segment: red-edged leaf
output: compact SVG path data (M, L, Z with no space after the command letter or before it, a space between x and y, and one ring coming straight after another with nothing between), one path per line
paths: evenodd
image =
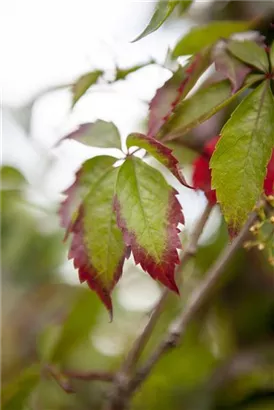
M274 195L274 151L273 149L271 158L268 164L266 177L264 181L264 191L267 196L272 195Z
M71 226L76 219L78 214L78 208L85 197L93 186L112 166L117 160L116 158L109 156L98 156L84 162L81 167L76 173L76 178L73 184L62 193L66 195L65 200L61 204L59 212L61 224L66 230L65 239L67 238Z
M112 318L112 305L110 294L121 275L127 249L124 243L121 230L117 227L116 216L113 207L118 168L112 168L103 175L91 188L81 205L76 219L71 228L72 235L73 234L69 257L74 259L74 266L78 269L80 282L86 281L91 289L97 293L109 311Z
M211 185L211 170L209 167L209 163L211 156L214 151L217 142L219 138L219 135L210 140L204 147L203 154L196 158L193 164L193 173L192 177L193 185L196 190L200 190L204 191L205 195L210 203L214 205L216 202L216 194L215 190L212 190Z
M207 69L210 64L210 50L205 50L190 59L190 62L184 67L180 67L166 83L160 88L157 91L150 103L150 109L148 129L148 136L155 136L172 113L179 102L184 98L194 85L203 72Z
M179 263L179 259L177 249L181 248L180 241L178 235L178 224L184 222L181 206L176 197L177 192L172 187L168 185L161 173L148 165L136 157L128 157L120 169L117 182L117 194L115 204L115 208L118 220L118 224L123 232L124 239L127 245L131 247L136 264L140 264L142 268L150 274L153 278L158 280L173 291L178 292L174 277L175 266Z
M160 142L154 138L149 137L139 133L133 133L128 136L126 143L128 148L135 146L144 149L156 159L161 163L168 168L171 173L185 186L190 187L187 183L180 170L178 161L172 154L172 150L164 145Z
M216 71L217 71L225 75L224 76L230 80L232 87L232 93L235 93L243 84L247 75L251 72L251 68L238 60L229 53L227 51L225 47L225 42L220 48L220 44L215 50L214 57Z
M77 141L83 144L90 146L102 148L114 148L121 149L121 144L120 135L118 130L114 123L102 120L98 120L93 123L86 123L79 125L77 129L71 133L62 138L57 144L58 145L64 140L68 139L72 139Z

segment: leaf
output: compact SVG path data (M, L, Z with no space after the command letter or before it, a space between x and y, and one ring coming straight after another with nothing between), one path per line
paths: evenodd
M175 265L179 263L177 249L181 248L178 232L177 225L184 222L181 206L176 197L177 192L172 187L168 185L161 173L148 165L136 157L128 157L120 169L117 184L117 196L115 202L115 208L118 220L118 224L123 232L124 239L127 245L131 247L134 258L136 264L140 264L142 268L150 274L153 278L158 280L170 289L176 292L179 292L174 279Z
M162 1L160 0L157 4L153 15L148 25L142 33L136 38L131 42L135 42L143 38L157 30L166 20L172 12L177 5L178 5L179 1L170 0L168 1Z
M78 215L78 209L83 199L98 181L113 165L117 160L116 158L109 156L97 156L90 159L83 163L81 168L77 171L74 183L67 189L63 192L67 197L61 204L59 212L62 228L63 226L66 230L65 240L67 237L71 227Z
M247 40L243 41L232 41L228 41L227 48L229 51L231 53L240 60L264 72L268 72L269 68L269 64L267 55L264 48L260 47L256 42Z
M183 135L212 116L231 101L231 88L229 80L224 80L201 89L192 96L182 101L175 110L173 115L163 128L161 138L161 140L163 135L165 141L173 139ZM234 99L237 94L237 93L233 95Z
M58 145L64 140L68 139L72 139L77 141L83 144L90 146L102 148L116 148L121 149L121 145L120 136L119 132L116 126L111 122L107 122L103 120L98 120L93 123L86 123L82 124L73 132L62 138L57 144Z
M156 63L154 59L151 59L151 60L145 63L137 65L134 66L126 69L117 68L116 71L116 73L114 81L123 80L130 74L135 72L142 68L143 68L149 65L154 64Z
M2 385L2 396L1 401L3 410L21 410L26 403L27 400L30 395L39 381L40 377L41 370L39 364L34 364L19 373L13 381L8 384Z
M216 52L214 58L215 65L216 71L223 73L230 81L232 86L232 93L235 93L243 84L246 77L250 72L251 68L242 63L237 59L228 53L226 49L221 49Z
M109 311L112 318L112 304L110 296L111 292L121 275L124 261L126 254L126 249L121 232L117 225L116 217L113 211L113 206L118 168L112 168L103 175L91 188L80 207L77 218L71 228L73 234L69 257L74 259L74 267L78 269L80 282L86 281L91 289L97 293Z
M103 73L101 70L96 70L83 75L79 78L73 86L72 90L73 96L73 100L72 107L75 107L74 106L78 101L86 92L92 85L96 83L99 78Z
M274 42L273 40L270 50L270 61L272 68L272 73L274 73Z
M233 113L221 131L221 138L218 143L210 163L212 170L212 186L216 189L218 202L220 202L225 218L232 232L236 232L240 229L262 192L264 179L266 174L266 167L269 161L274 143L274 104L269 82L266 81L259 86L244 99Z
M170 116L178 104L187 94L195 84L203 72L207 69L210 64L210 50L205 50L205 51L194 56L185 67L180 67L166 83L162 87L158 89L149 106L150 111L149 115L148 134L150 136L155 136L162 126Z
M179 168L179 164L177 159L172 155L172 150L167 147L160 142L153 138L144 135L139 133L133 133L135 134L130 134L127 138L126 144L128 149L134 146L144 149L156 159L166 167L167 167L172 174L185 186L189 187Z
M228 38L234 33L245 31L249 26L250 23L246 22L234 21L217 21L206 25L194 27L178 42L173 51L173 56L174 58L178 57L182 55L194 54L198 52L204 48L204 47L211 46L219 40L221 39Z
M189 8L192 5L193 1L194 0L182 0L178 2L179 4L179 12L180 16L184 14Z
M25 178L19 170L11 166L6 165L1 167L0 171L1 185L1 190L20 190L26 186L27 182Z
M272 155L268 164L267 168L267 172L266 177L264 181L264 191L267 196L272 195L274 195L274 148L272 151Z
M59 363L63 363L63 362L73 350L88 338L92 329L95 325L97 320L97 316L99 309L99 300L86 289L81 289L70 312L61 329L59 329L59 336L57 335L54 345L48 357L48 362Z

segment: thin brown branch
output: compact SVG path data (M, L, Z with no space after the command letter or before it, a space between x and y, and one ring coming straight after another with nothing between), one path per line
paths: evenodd
M63 375L71 379L75 379L87 381L99 381L112 382L114 379L114 374L109 372L101 371L94 371L82 372L70 370L66 370L62 372Z
M59 386L67 393L73 393L75 392L72 386L71 385L70 381L66 378L52 366L48 365L45 368L46 372L53 377Z
M237 250L241 247L248 234L250 228L257 218L257 212L252 212L244 227L234 241L226 247L212 267L209 271L205 278L197 288L193 292L182 314L177 317L175 321L171 324L170 328L165 337L155 350L142 368L137 372L136 376L132 381L130 388L132 392L140 386L149 375L155 365L162 356L166 352L177 346L180 342L185 332L188 325L193 319L197 313L205 304L221 278L227 264L235 254Z

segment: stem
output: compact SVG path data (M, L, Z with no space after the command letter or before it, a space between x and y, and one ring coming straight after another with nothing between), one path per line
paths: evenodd
M112 382L114 379L114 374L108 372L100 371L80 372L69 370L67 370L62 373L67 377L73 379L75 379L87 381L92 381L94 380L99 381Z
M225 267L228 262L235 254L238 249L239 249L249 233L249 229L255 221L257 217L257 213L253 212L243 228L235 240L225 248L222 253L199 286L193 292L182 314L177 317L171 325L169 330L164 338L142 368L138 371L130 386L132 392L136 390L144 381L149 375L152 369L164 353L177 346L180 342L182 337L185 333L188 325L193 319L199 310L204 306L216 285L222 276Z

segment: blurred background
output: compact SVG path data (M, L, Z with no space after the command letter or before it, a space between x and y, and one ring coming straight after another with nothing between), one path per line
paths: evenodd
M119 158L119 151L89 148L74 141L66 141L57 147L56 142L81 123L102 119L116 124L124 141L129 132L145 130L149 103L156 90L170 77L174 62L169 61L168 52L191 26L217 19L249 19L273 12L273 2L194 1L187 14L182 15L179 8L159 30L139 42L131 43L147 24L155 8L156 2L68 0L64 1L7 0L2 2L2 62L1 71L2 105L1 230L2 280L2 379L6 400L4 406L5 410L100 410L109 385L103 382L72 381L76 394L66 394L43 369L47 363L54 363L62 370L88 371L93 370L115 371L136 337L142 330L161 294L162 288L130 260L126 263L123 276L113 294L114 320L110 324L107 313L95 294L79 283L77 272L67 257L68 245L63 243L63 234L57 214L63 191L73 182L75 173L85 159L106 151ZM131 404L132 409L182 409L190 410L253 409L274 410L274 274L266 253L255 247L248 251L240 250L227 268L226 280L221 290L190 328L182 345L160 361ZM201 237L197 257L187 265L182 273L181 299L171 295L166 308L144 353L143 360L150 353L186 300L228 241L226 227L216 206ZM168 181L178 189L186 220L181 242L187 241L188 234L207 203L202 192L194 192L178 185L173 177L167 175ZM83 74L96 69L103 70L106 74L71 110L71 85ZM225 111L195 129L187 138L200 137L202 143L218 133L230 111ZM178 143L171 145L190 182L196 154ZM154 60L151 64L110 85L116 67L125 69Z

